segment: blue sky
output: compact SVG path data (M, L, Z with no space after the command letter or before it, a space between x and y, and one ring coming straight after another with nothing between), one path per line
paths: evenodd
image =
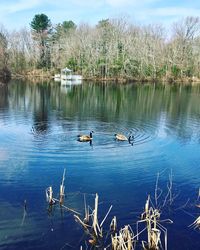
M158 23L162 23L167 26L171 23L186 16L200 16L200 1L198 0L144 0L0 0L0 24L3 24L8 30L19 29L23 27L30 27L28 26L35 14L45 13L50 18L52 23L55 24L67 20L73 20L77 25L81 23L88 23L93 25L97 24L99 20L110 18L127 17L130 22L135 22L141 24Z

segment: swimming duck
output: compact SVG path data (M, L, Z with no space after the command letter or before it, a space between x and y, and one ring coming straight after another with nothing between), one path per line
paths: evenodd
M121 134L115 134L115 136L116 140L123 141L128 141L128 139L125 135Z
M121 134L115 134L115 136L116 140L121 141L129 141L129 142L135 138L133 137L135 136L131 135L127 138L125 135Z
M93 141L91 140L93 139L92 135L94 132L95 131L91 131L89 135L78 135L78 141L83 142Z

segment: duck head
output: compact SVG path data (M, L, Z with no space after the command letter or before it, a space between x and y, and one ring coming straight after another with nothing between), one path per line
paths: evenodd
M90 138L92 138L92 133L93 135L94 131L91 131L90 134Z
M134 140L134 136L132 135L131 134L128 138L128 140L129 142L133 140Z

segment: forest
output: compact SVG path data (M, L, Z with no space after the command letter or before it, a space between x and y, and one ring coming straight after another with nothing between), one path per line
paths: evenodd
M13 77L24 76L38 76L42 74L50 77L59 72L62 68L67 67L73 70L73 72L80 74L86 79L123 80L152 81L156 80L169 82L180 81L198 81L200 77L200 17L187 17L176 22L167 28L160 24L141 25L132 23L126 17L100 20L97 24L92 26L86 23L82 23L77 25L71 20L56 24L52 24L48 16L44 14L36 14L27 28L22 28L18 30L7 31L3 23L0 27L0 76L10 76L10 72Z

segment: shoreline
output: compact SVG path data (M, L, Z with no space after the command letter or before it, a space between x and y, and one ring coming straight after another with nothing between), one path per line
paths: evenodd
M83 76L83 80L85 81L104 82L108 83L109 82L113 82L121 84L125 83L124 84L132 82L139 83L151 83L176 84L199 84L200 82L200 78L194 77L173 78L173 77L158 78L154 78L154 79L149 77L143 78L138 77L138 78L133 77L133 78L129 77L125 78L125 77L86 77ZM11 75L12 79L19 79L28 80L34 82L36 82L42 80L50 80L48 81L54 80L54 71L34 70L35 71L19 73L14 73Z
M83 81L92 81L96 83L98 82L107 83L126 84L131 83L150 84L162 83L163 84L192 84L192 85L196 84L200 84L200 79L196 80L188 79L178 79L171 81L160 79L134 79L136 78L130 79L121 79L105 78L107 79L101 78L83 78ZM29 77L25 76L16 76L16 75L11 78L12 79L17 80L21 79L22 80L28 80L31 82L36 83L42 81L54 81L54 77L40 76L33 76Z

